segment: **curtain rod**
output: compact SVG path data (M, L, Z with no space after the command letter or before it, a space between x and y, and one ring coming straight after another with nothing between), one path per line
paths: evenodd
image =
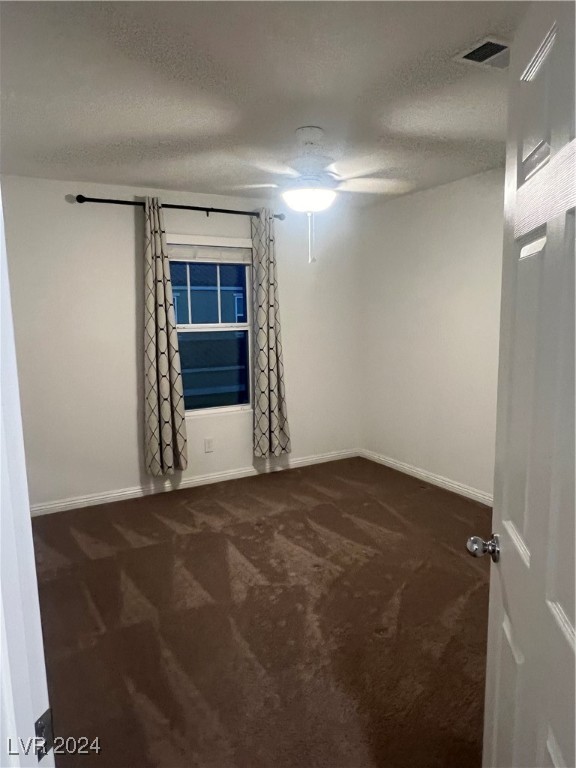
M218 213L238 215L253 217L260 217L259 212L244 211L236 210L207 207L172 204L161 204L161 208L201 211L205 212L208 217L212 213ZM145 203L141 201L132 201L87 197L81 194L76 196L76 202L81 203L100 203L144 207ZM285 219L285 214L277 214L273 217L282 221Z

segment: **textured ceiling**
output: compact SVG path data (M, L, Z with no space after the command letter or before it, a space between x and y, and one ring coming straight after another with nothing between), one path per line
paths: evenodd
M295 128L304 125L319 125L326 131L326 153L335 159L333 170L351 179L349 189L359 184L353 177L370 176L362 187L390 196L443 183L503 164L506 114L506 72L479 69L452 61L452 56L487 35L510 40L527 5L520 2L1 2L1 170L5 173L215 193L255 195L251 186L278 181L295 153ZM360 202L374 200L375 195L355 195Z

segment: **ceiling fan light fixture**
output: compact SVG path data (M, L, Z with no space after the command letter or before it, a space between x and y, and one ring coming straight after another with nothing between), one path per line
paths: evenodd
M315 213L328 209L332 204L336 197L336 192L332 189L320 187L296 187L282 192L282 197L290 208L298 212Z

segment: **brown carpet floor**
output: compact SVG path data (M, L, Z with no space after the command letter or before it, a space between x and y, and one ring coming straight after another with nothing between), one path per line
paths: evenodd
M56 735L100 737L100 755L58 757L57 766L113 768L471 768L480 767L489 563L467 557L464 544L469 534L490 534L490 512L486 507L363 459L351 459L35 518L33 523L50 696Z

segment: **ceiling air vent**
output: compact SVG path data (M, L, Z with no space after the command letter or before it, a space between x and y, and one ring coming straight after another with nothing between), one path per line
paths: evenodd
M485 68L506 69L509 64L509 48L507 44L501 41L492 38L488 38L476 43L473 47L454 56L454 60L464 63Z

